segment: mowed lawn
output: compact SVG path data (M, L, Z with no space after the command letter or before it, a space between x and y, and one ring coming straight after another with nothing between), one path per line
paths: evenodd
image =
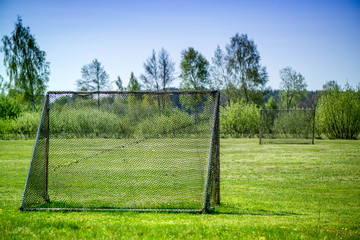
M32 152L34 140L0 141L0 239L58 238L63 239L85 238L146 239L304 239L360 239L360 141L328 140L316 140L315 145L295 144L273 144L259 145L257 139L221 139L221 205L210 214L172 213L155 212L151 213L129 212L18 212Z
M190 136L179 138L118 139L100 138L54 139L50 142L48 176L48 190L50 202L46 203L44 198L45 192L45 171L44 158L45 144L38 144L31 173L23 207L28 208L78 208L153 209L185 209L200 212L203 206L204 195L210 146L209 138ZM39 191L42 187L44 191Z

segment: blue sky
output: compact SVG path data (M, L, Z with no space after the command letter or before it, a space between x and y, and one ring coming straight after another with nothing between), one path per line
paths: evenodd
M51 73L48 90L76 90L75 81L81 77L81 67L96 58L102 63L113 81L119 75L126 86L132 70L137 77L144 72L143 63L151 55L152 49L158 51L163 47L168 51L176 66L177 75L179 75L180 55L181 51L189 47L193 47L200 52L210 61L217 44L224 49L236 33L246 33L256 44L260 53L262 65L266 66L269 74L268 86L277 89L280 83L279 70L287 65L304 75L309 90L321 89L323 84L329 80L335 80L342 85L348 82L355 87L360 81L360 1L350 0L335 1L299 0L280 1L276 0L247 0L198 1L194 0L170 1L125 1L119 0L85 1L0 0L0 36L11 34L18 15L22 16L24 25L29 26L42 50L46 51L47 59L50 63ZM0 74L7 79L2 61L4 56L0 52ZM180 80L176 80L172 85L177 87Z

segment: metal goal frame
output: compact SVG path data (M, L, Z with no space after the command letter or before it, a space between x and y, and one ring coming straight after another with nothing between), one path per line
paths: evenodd
M208 212L220 203L220 145L219 122L219 110L220 92L211 90L190 90L188 91L96 91L92 92L76 91L49 91L46 95L31 160L20 207L20 211L108 211L155 211L178 212L199 212L204 213ZM197 110L190 110L193 108L181 109L173 103L170 97L175 95L180 96L186 96L188 99L205 97L208 102L212 101L209 108L208 120L211 115L211 126L201 131L206 131L209 137L208 146L208 152L206 162L206 171L203 188L201 207L190 207L168 208L163 205L159 207L136 207L132 206L123 208L118 206L113 207L109 206L102 207L101 203L97 206L63 206L59 207L52 205L52 197L49 191L50 182L49 177L50 166L53 157L50 152L52 148L56 149L55 143L52 143L52 120L56 116L51 116L55 103L59 96L80 97L89 97L94 100L94 104L101 108L100 103L101 98L105 96L120 97L130 102L130 98L149 96L154 99L167 98L168 104L169 108L179 112L184 115L188 114L194 117L194 124L197 124L197 111L205 111L205 105L201 103ZM146 158L151 158L150 154L145 155ZM161 134L156 135L161 139ZM192 136L190 131L188 138ZM57 170L53 167L52 171ZM91 135L95 138L95 134ZM207 123L207 118L204 122ZM129 139L133 138L130 135Z

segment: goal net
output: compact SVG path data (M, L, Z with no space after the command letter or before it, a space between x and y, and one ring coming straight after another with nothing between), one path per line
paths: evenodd
M48 92L46 96L20 209L25 210L108 210L171 211L197 211L206 212L220 203L219 125L219 91L211 91L123 92Z
M260 109L259 136L259 144L270 143L280 143L289 144L293 143L298 144L314 144L315 111L314 109L294 109L290 110L278 109Z

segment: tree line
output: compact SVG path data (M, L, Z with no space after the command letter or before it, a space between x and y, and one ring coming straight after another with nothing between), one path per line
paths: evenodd
M217 46L210 62L198 51L191 46L181 51L180 74L176 77L175 70L175 63L170 57L169 53L163 48L158 52L153 50L149 57L143 62L143 73L137 77L132 71L127 86L123 86L123 81L119 75L116 80L112 81L100 61L96 58L90 63L84 65L81 69L81 79L76 80L77 89L83 91L115 90L111 86L114 82L117 90L137 91L141 90L162 91L169 89L176 78L180 79L179 90L189 90L220 89L222 94L221 103L225 114L233 110L230 108L242 109L239 105L253 105L259 108L282 109L305 108L314 108L318 106L319 110L328 112L319 114L323 119L318 121L324 123L327 115L331 112L328 102L332 102L331 108L345 105L335 101L336 97L343 99L343 95L351 96L353 103L347 111L353 111L359 104L359 91L360 85L356 88L349 86L341 87L334 81L325 82L322 91L307 91L307 84L303 75L287 65L279 71L281 82L279 90L273 90L267 87L268 79L268 74L265 66L260 63L261 58L256 43L245 34L236 33L224 47ZM44 98L50 73L50 63L46 61L46 52L41 50L29 28L24 26L21 17L18 17L15 27L10 36L3 36L0 50L4 56L3 61L9 81L0 76L0 87L1 95L0 102L1 118L16 118L24 107L29 110L37 110ZM343 116L341 121L336 123L330 122L331 126L347 124L354 125L352 118ZM333 136L337 137L354 138L356 133L341 134L332 129ZM322 127L324 131L330 132L329 128ZM344 111L340 107L337 111ZM18 107L21 102L23 107ZM336 114L332 114L334 120ZM352 115L358 117L357 113ZM160 99L157 104L161 104Z
M81 69L81 79L76 80L77 90L90 91L112 90L112 83L116 84L116 90L127 90L131 91L146 90L159 91L168 89L177 77L181 80L179 88L188 90L221 89L225 97L226 105L230 105L234 102L243 101L263 106L265 96L270 92L270 88L266 87L268 80L268 74L266 68L260 64L260 54L254 41L248 38L247 34L240 34L236 33L223 49L219 46L215 49L214 54L210 62L198 51L191 46L181 52L180 72L179 76L175 76L175 64L170 57L169 53L163 48L157 53L153 49L151 55L143 62L144 71L138 78L132 72L127 86L123 86L123 81L119 75L116 80L112 81L99 60L95 58L91 63L84 65ZM46 52L41 50L29 28L23 25L21 17L18 17L14 30L10 36L3 36L1 50L4 54L4 64L6 68L9 81L5 83L4 78L0 76L0 85L2 93L6 91L8 95L33 107L42 100L47 88L50 72L50 63L46 61ZM306 94L306 86L305 78L290 67L285 67L279 71L282 80L279 98L275 100L281 103L282 108L298 107L299 100Z

